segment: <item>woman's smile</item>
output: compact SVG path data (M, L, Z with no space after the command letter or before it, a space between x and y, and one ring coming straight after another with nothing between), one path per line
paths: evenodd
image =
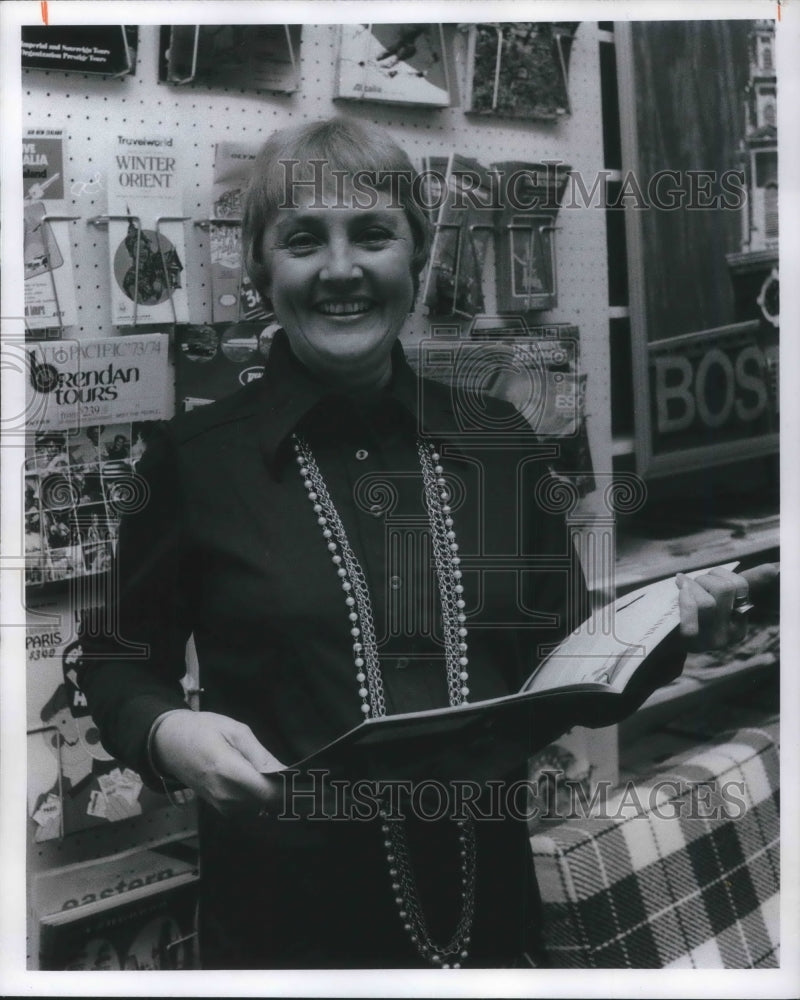
M358 207L353 200L342 200L340 191L332 204L325 204L316 192L302 192L293 206L281 208L263 234L262 257L269 265L268 296L297 358L320 378L344 388L365 388L386 383L391 373L391 349L411 310L414 292L413 237L405 211L392 201L388 192L376 192L375 203L368 208Z
M327 316L345 318L360 317L372 309L374 304L369 300L364 298L347 299L325 300L316 304L316 310Z

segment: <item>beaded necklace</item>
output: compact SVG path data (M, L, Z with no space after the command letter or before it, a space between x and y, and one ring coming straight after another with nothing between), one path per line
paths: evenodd
M349 622L358 693L364 718L386 716L386 703L370 597L363 570L353 552L340 517L309 446L300 436L292 435L297 464L343 592ZM469 694L466 620L461 569L448 488L440 458L433 445L417 440L417 444L441 606L449 703L454 707L465 703ZM457 820L461 881L461 913L451 940L440 946L430 939L416 886L402 818L391 817L382 809L381 825L392 887L400 921L421 956L435 966L457 968L466 956L474 912L476 859L474 823L468 819Z

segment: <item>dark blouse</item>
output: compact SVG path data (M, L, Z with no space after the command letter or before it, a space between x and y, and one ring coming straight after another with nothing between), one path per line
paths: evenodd
M389 713L447 705L439 610L416 443L418 436L436 443L451 491L468 618L470 701L518 690L546 647L555 642L586 613L586 593L562 515L547 510L536 490L555 452L503 404L465 396L413 375L399 346L394 350L392 383L372 401L358 404L326 390L296 362L282 334L277 336L263 378L224 400L165 424L136 468L143 484L141 508L124 518L118 542L114 628L84 637L82 686L106 748L155 784L146 756L147 733L160 712L183 706L184 647L193 633L200 665L201 707L246 722L265 746L286 764L299 760L362 720L344 594L295 462L291 433L301 433L313 452L368 582ZM375 823L231 820L201 809L204 963L209 967L413 966L420 963L395 912L379 829ZM504 964L528 946L535 896L524 822L478 823L478 907L471 951L474 964ZM408 831L431 926L452 926L457 870L448 873L448 862L457 852L451 824L422 824ZM565 728L562 723L536 741L543 746Z

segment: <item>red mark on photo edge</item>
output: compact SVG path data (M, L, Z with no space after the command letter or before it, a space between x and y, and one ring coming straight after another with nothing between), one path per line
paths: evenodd
M47 0L41 0L40 4L41 14L42 20L45 25L49 25L48 14L48 5Z
M778 0L777 9L777 20L781 22L781 4L780 0Z

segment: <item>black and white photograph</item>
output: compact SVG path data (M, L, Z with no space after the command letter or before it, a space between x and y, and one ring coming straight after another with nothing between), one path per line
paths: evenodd
M33 435L24 483L26 572L29 587L95 575L100 577L109 571L120 517L138 491L133 469L146 450L146 440L155 422L141 421L135 423L95 424L79 427L63 433L37 433ZM44 523L46 529L43 536L35 526Z
M249 3L2 3L2 237L3 527L0 868L11 879L0 914L0 992L6 995L441 996L798 996L798 677L780 648L797 637L797 396L790 382L797 336L781 336L780 270L785 273L784 324L800 323L797 288L800 9L787 0L501 2ZM72 288L35 324L26 313L23 184L57 174L58 209L40 197L38 227L56 226Z

